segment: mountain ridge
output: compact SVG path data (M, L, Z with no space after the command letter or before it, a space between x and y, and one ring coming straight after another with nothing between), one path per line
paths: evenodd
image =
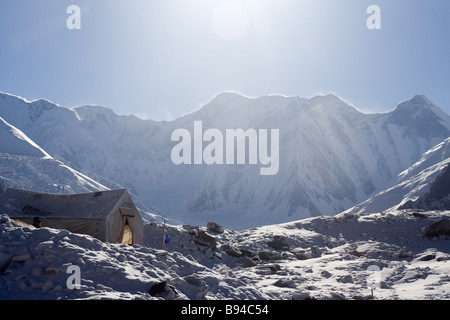
M416 96L403 102L401 109L379 114L366 114L349 105L333 94L312 97L308 99L291 96L273 95L251 98L235 93L228 92L219 95L198 110L169 122L146 121L133 116L117 116L112 109L100 107L50 108L30 121L35 102L11 99L9 106L14 108L15 114L10 113L0 94L0 115L12 119L28 135L55 158L84 173L106 178L128 188L136 197L168 217L191 223L202 223L206 220L214 220L236 229L249 227L260 221L266 224L284 222L317 215L333 215L353 206L395 183L397 175L417 161L424 152L450 136L450 118L426 97ZM184 128L192 133L194 121L202 121L204 130L216 129L224 133L226 129L280 129L280 170L274 177L260 177L254 165L174 165L169 154L176 143L169 138L174 129ZM405 107L416 108L418 112L411 114ZM429 121L433 126L423 123L423 119ZM203 141L204 148L209 142Z
M85 175L56 160L21 131L8 123L4 119L0 118L0 190L4 191L10 187L20 188L39 191L58 193L74 193L107 190L105 186Z

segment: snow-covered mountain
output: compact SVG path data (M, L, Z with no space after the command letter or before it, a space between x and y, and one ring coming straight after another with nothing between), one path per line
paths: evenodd
M450 154L450 137L424 153L420 159L410 167L402 172L398 176L398 182L393 186L377 194L365 201L343 212L347 213L370 214L398 208L403 209L409 208L437 210L448 208L448 200L450 192L449 188L450 184L449 174Z
M0 117L0 193L9 187L20 188L56 193L77 193L107 190L105 186L67 166L60 161L54 159L21 131L8 123Z
M204 305L206 300L335 300L340 299L375 300L446 300L450 298L449 263L450 211L444 211L448 202L450 157L449 117L422 95L400 104L393 112L373 115L362 114L333 95L308 99L274 96L251 99L235 94L223 94L196 112L171 122L144 121L132 116L118 116L108 108L88 106L71 110L44 100L30 102L4 93L0 98L0 192L8 186L52 192L79 192L101 190L115 184L127 185L152 206L158 205L170 217L178 217L185 225L145 223L144 246L105 243L91 237L56 229L25 226L0 211L0 300L44 299L49 300L93 299L188 300L189 308L197 305L190 300L199 300ZM279 172L274 175L261 175L259 165L174 165L170 157L174 143L170 137L174 130L183 128L193 132L194 121L202 121L203 129L214 128L222 132L231 128L280 129ZM375 194L369 200L346 211L333 215L346 206ZM182 313L183 304L170 309L175 317ZM74 289L74 275L73 270L79 270L79 282ZM165 233L171 240L162 247L161 238ZM227 227L206 224L209 219ZM274 224L275 220L293 220Z
M411 200L401 206L400 205L400 209L411 209L434 210L446 210L450 209L450 165L448 162L446 166L439 174L436 178L430 185L428 190L416 200L413 201Z
M53 157L109 186L106 182L111 181L126 187L153 211L186 223L199 224L212 220L237 230L260 225L279 223L320 215L333 215L356 205L397 182L397 175L416 162L423 153L450 136L450 117L424 96L416 96L402 103L391 112L380 114L363 114L334 95L318 96L308 99L296 97L274 96L250 98L234 93L223 93L195 112L170 122L158 122L139 119L133 116L119 116L106 107L88 106L71 109L58 106L46 100L29 101L7 94L0 94L0 116L22 131ZM262 164L250 165L248 155L245 164L174 164L171 157L172 149L179 143L172 140L172 133L179 128L190 132L192 148L206 148L210 143L204 136L202 145L197 147L194 130L196 120L202 123L202 135L210 128L225 135L227 129L260 130L279 130L279 171L273 175L260 175Z

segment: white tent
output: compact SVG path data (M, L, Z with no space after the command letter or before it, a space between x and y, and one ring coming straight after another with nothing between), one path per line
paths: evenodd
M65 229L71 232L90 235L102 241L116 243L143 244L143 220L126 189L122 189L78 194L52 194L9 188L0 196L0 213L6 213L12 218L31 224L34 217L39 216L42 221L42 227Z

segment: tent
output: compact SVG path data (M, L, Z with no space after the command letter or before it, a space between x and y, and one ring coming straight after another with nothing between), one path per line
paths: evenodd
M8 188L0 197L0 213L6 213L12 218L30 224L37 215L42 221L42 227L65 229L71 232L90 235L102 241L114 243L143 244L143 220L126 189L122 189L76 194L51 194L19 189Z

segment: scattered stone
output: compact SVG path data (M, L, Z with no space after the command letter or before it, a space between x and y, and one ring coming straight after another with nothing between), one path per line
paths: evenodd
M223 245L221 248L224 252L233 257L237 257L235 258L241 257L245 254L240 250L229 244L225 244L227 245Z
M333 275L329 272L325 270L324 269L321 273L322 276L326 278L328 278L332 276Z
M278 279L274 284L275 286L289 288L294 288L296 287L295 282L294 280L286 280Z
M185 225L183 225L183 229L187 231L190 235L197 235L199 232L199 226Z
M267 241L267 245L277 250L289 250L289 243L288 245L285 241L285 237L281 236L274 236L273 240L268 242Z
M284 258L276 252L268 250L264 250L258 253L258 257L262 260L279 260Z
M168 285L166 282L167 281L163 281L152 285L152 286L149 291L149 294L152 296L167 295L168 292L172 293L176 295L178 294L173 286Z
M48 267L44 270L44 274L47 275L55 274L57 273L57 269L56 268Z
M356 250L354 250L348 253L357 257L360 257L364 255L360 252Z
M317 246L312 246L310 249L312 259L313 258L321 257L322 253L322 250Z
M208 247L214 250L217 246L215 238L209 235L204 231L201 231L201 229L195 237L194 235L194 242L199 245Z
M450 220L448 219L444 219L434 223L424 230L424 237L430 239L434 238L438 238L442 236L446 238L450 236Z
M427 255L426 255L420 258L419 261L428 261L432 260L436 258L436 255L434 254L429 254Z
M207 222L207 230L212 232L220 234L224 233L224 228L218 224L210 221L211 222Z
M345 300L347 299L343 294L334 292L331 292L331 299L336 300Z
M243 254L244 255L248 257L256 256L254 255L256 254L252 252L252 251L244 249L241 248L240 250Z
M338 282L343 283L353 283L353 279L351 275L345 275L343 276L342 276L338 278L337 279Z
M314 300L316 299L310 296L312 295L308 292L297 292L292 294L292 300Z
M277 272L277 271L281 270L281 269L280 265L276 264L261 264L263 265L259 265L255 268L262 269L268 269L273 273Z
M245 268L257 266L257 262L254 261L254 260L247 257L246 257L243 262L242 266Z
M311 258L311 255L309 255L303 252L304 253L300 252L299 253L295 253L295 257L299 260L306 260Z

